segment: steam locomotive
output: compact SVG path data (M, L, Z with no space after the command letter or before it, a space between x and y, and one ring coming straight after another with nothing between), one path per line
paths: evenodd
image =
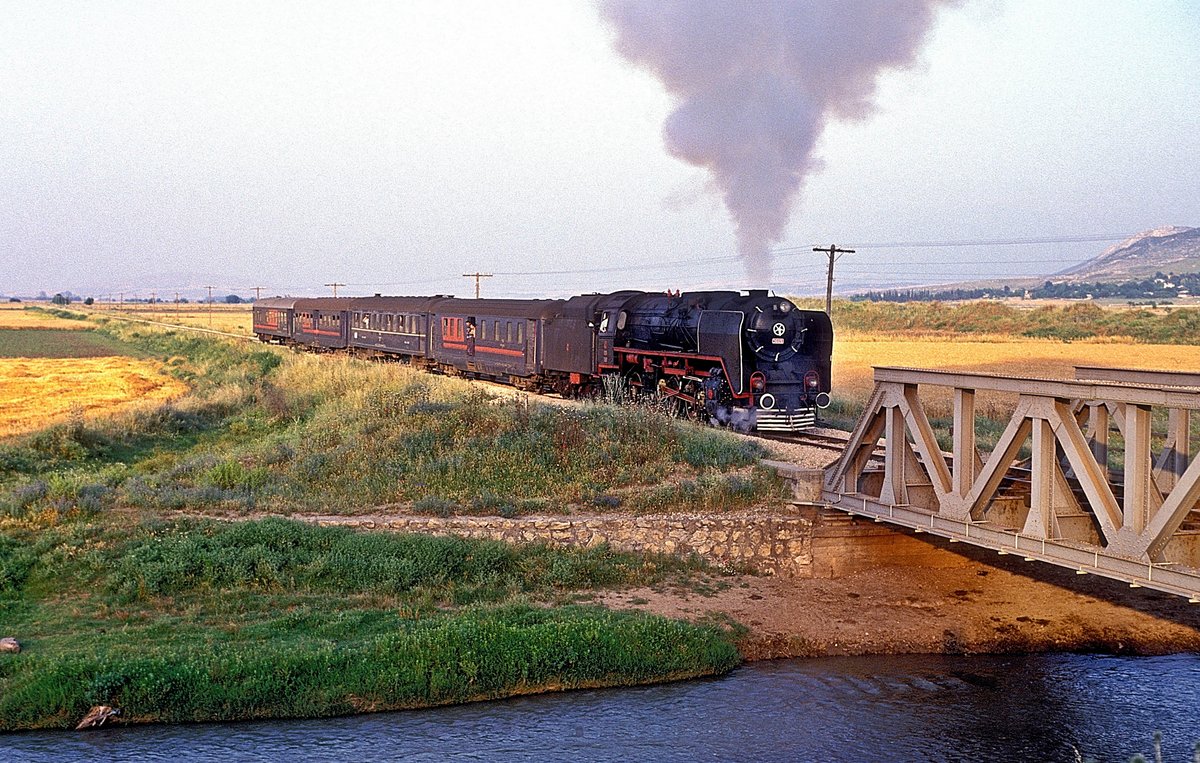
M347 352L360 357L404 361L434 372L498 381L531 391L555 392L568 397L595 397L617 389L633 397L659 400L682 415L742 430L797 431L814 425L817 409L829 405L832 328L826 313L799 309L791 302L758 289L746 292L716 291L659 294L635 291L582 295L563 300L458 299L451 297L270 298L253 304L253 329L259 340L326 352Z

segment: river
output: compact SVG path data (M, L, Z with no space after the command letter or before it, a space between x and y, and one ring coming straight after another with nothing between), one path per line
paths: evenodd
M1164 761L1191 761L1192 747L1200 738L1200 655L1141 657L1058 655L956 657L928 656L822 658L749 664L722 678L646 687L572 692L445 708L317 720L113 728L90 732L35 732L0 736L0 762L34 761L334 761L584 761L807 760L836 761L1075 761L1075 750L1098 761L1126 761L1138 751L1151 758L1153 731L1163 731Z

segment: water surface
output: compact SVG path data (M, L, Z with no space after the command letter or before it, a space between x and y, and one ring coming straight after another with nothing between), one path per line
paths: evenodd
M905 656L808 659L751 664L723 678L647 687L572 692L445 708L318 720L114 728L91 732L39 732L0 736L0 761L273 761L518 761L705 760L938 761L1075 761L1074 749L1099 761L1126 761L1138 751L1149 756L1154 730L1163 731L1165 761L1190 761L1193 744L1200 739L1200 654L1144 658L1072 655L992 657Z

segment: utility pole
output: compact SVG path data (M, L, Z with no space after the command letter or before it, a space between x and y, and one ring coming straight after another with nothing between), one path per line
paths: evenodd
M335 282L323 284L328 287L332 287L333 291L333 297L336 298L337 296L337 291L338 287L348 285L344 283Z
M467 274L463 274L463 277L475 279L475 298L480 299L480 282L482 278L493 277L493 274L488 274L477 272L475 273Z
M832 290L834 278L834 264L841 254L850 253L854 253L856 250L842 249L838 248L836 244L832 244L827 248L814 247L812 251L826 253L828 257L827 285L826 302L826 313L831 316L832 300Z
M215 287L210 285L204 286L208 291L208 323L210 330L212 327L212 316L213 306L212 291Z
M251 287L256 293L255 302L259 301L261 297L261 290L266 287L259 286Z

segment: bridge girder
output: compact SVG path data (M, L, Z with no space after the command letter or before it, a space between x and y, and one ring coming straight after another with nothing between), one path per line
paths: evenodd
M826 473L824 498L833 507L979 545L1175 593L1200 602L1200 515L1195 514L1200 496L1200 459L1190 454L1192 411L1200 409L1200 374L1078 367L1075 380L1045 379L901 368L875 368L875 389L840 458ZM980 393L988 396L993 418L998 406L1007 407L1007 426L986 459L976 446L977 403ZM923 395L932 386L942 400L949 389L954 410L948 424L928 416ZM1108 459L1117 440L1123 449L1119 483ZM1167 423L1159 452L1153 452L1155 413ZM1030 453L1027 481L1014 467L1027 445ZM872 458L881 438L884 442L882 465ZM1198 529L1184 528L1190 516Z

